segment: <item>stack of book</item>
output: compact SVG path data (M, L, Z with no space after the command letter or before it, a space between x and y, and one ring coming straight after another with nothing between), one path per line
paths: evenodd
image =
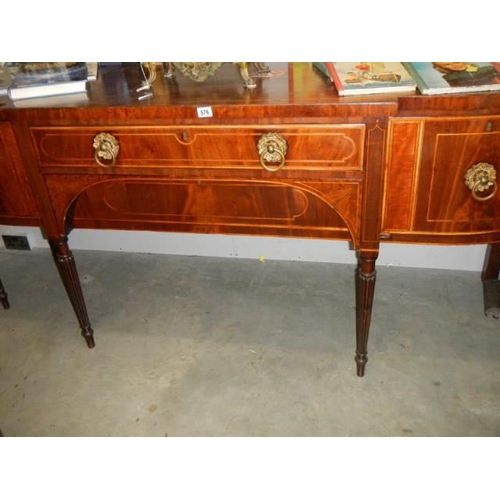
M407 62L403 63L395 62L314 62L313 66L330 79L336 87L339 95L344 96L404 92L413 92L417 89L424 95L431 95L495 91L500 91L500 63L492 62Z
M24 62L10 66L11 80L7 89L7 94L10 99L14 101L33 98L85 93L87 90L87 81L94 79L94 73L97 66L92 63L80 62Z

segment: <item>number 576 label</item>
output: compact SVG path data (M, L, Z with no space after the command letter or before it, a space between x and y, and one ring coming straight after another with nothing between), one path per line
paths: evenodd
M213 114L211 106L206 106L208 107L198 107L197 110L197 114L199 118L204 118L213 117Z

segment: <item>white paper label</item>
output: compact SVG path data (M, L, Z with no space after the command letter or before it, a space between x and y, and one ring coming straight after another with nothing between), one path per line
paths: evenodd
M208 107L198 107L197 110L197 114L199 118L204 118L213 117L212 109L211 106L206 106Z

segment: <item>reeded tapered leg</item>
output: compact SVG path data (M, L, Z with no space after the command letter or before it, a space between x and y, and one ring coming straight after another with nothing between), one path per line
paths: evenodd
M364 376L365 370L365 366L368 360L367 353L367 348L373 301L376 278L375 262L377 258L377 254L364 254L362 252L358 258L358 263L356 271L356 348L355 359L357 371L357 375L360 377Z
M8 295L5 290L3 286L1 279L0 282L0 301L5 309L9 309L10 308L10 304L8 300Z
M500 319L500 243L488 245L488 247L481 277L483 285L484 311L486 316L496 319Z
M56 241L50 241L50 244L55 262L67 293L80 325L81 333L85 340L89 348L93 348L95 345L93 333L88 316L84 299L76 266L73 255L67 243L67 237Z

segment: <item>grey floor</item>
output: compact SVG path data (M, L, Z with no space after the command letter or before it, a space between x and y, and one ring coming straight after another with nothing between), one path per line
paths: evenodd
M479 273L379 267L369 347L369 359L365 378L356 378L354 360L354 267L347 265L208 258L84 251L74 252L98 346L87 350L48 250L0 251L0 276L12 302L9 310L0 309L0 428L5 436L500 436L500 321L484 316Z

